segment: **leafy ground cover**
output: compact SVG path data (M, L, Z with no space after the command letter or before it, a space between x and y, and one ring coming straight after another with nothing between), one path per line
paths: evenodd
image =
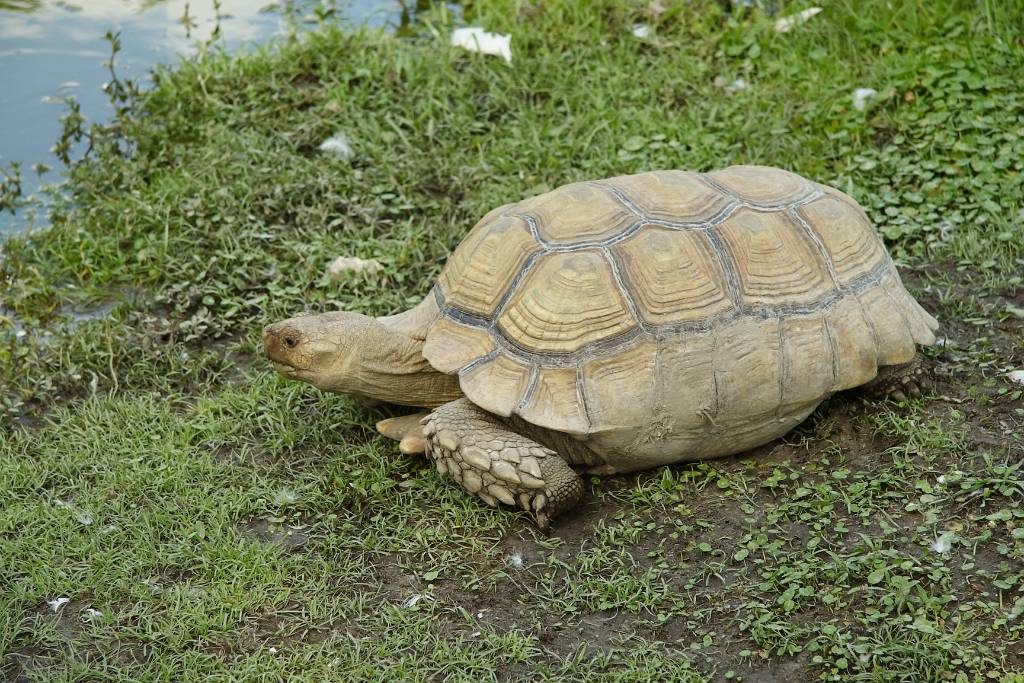
M479 2L465 5L466 19L513 35L513 64L447 47L451 17L438 10L408 39L329 26L241 57L205 50L200 58L158 71L145 91L113 80L116 118L89 131L90 153L69 168L71 199L53 209L50 229L6 242L0 267L0 402L0 674L16 680L540 680L583 681L1024 680L1024 402L1006 372L1024 366L1024 44L1024 6L1019 2L837 2L788 33L776 33L766 11L707 2ZM280 380L257 357L261 325L301 309L351 308L377 315L402 310L426 293L448 252L488 208L575 180L660 168L713 169L732 163L775 164L842 188L865 204L912 290L942 322L943 344L924 353L936 387L925 398L894 404L836 395L787 438L737 457L590 482L588 501L544 536L516 512L485 508L373 433L372 424L386 413ZM323 273L337 254L380 259L384 273L336 282ZM323 154L317 145L340 130L354 142L351 160ZM850 94L863 86L878 92L858 111ZM66 121L66 143L84 131L73 112ZM637 21L651 26L647 38L633 35Z

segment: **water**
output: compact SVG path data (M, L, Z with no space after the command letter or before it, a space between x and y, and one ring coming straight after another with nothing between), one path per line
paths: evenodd
M219 16L212 0L0 0L0 168L7 168L12 161L20 161L23 195L37 194L43 185L60 181L61 162L50 150L60 134L59 118L67 110L63 100L71 95L80 102L82 114L90 121L103 121L113 113L101 86L110 78L105 62L110 56L110 46L103 36L108 31L120 31L122 48L115 61L119 77L135 79L144 85L146 72L156 63L172 63L181 55L195 54L197 42L208 40L219 24L219 45L228 50L288 33L289 22L311 18L317 8L332 4L318 0L220 0ZM431 3L423 0L352 0L336 3L336 15L346 22L398 28L406 26L417 11L428 9ZM21 209L16 215L0 212L0 238L45 222L45 212ZM31 167L39 162L50 168L38 173Z

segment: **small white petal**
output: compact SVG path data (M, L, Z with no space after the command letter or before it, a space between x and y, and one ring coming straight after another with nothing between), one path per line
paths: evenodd
M856 110L861 111L865 109L868 99L876 97L879 93L877 91L871 88L858 88L852 93L853 106Z
M1013 382L1024 385L1024 370L1016 370L1009 373L1008 374L1009 379Z
M748 85L744 78L738 78L730 84L725 87L726 91L732 93L747 89Z
M633 25L632 32L633 36L642 39L646 38L650 36L651 32L650 26L646 24L642 23L638 23Z
M53 612L55 613L61 609L64 605L70 602L70 598L64 597L59 597L52 600L47 600L47 603Z
M774 30L779 33L785 33L791 30L795 26L803 23L817 14L823 11L821 7L812 7L795 14L783 17L777 20L774 25Z
M334 154L345 159L351 158L354 154L351 144L347 136L343 132L339 132L321 143L318 150Z
M103 617L103 613L101 611L91 608L86 608L83 612L87 618L92 619Z
M432 596L427 594L414 594L408 598L403 602L403 606L409 608L413 607L420 601L424 599L433 600L435 599Z
M458 28L451 34L451 44L471 51L503 57L510 64L512 59L510 42L511 34L498 34L488 32L479 27Z
M276 493L273 500L274 504L280 506L293 504L299 499L296 493L290 489L282 489Z
M940 536L930 545L931 550L940 554L945 554L951 551L952 541L954 537L952 534L947 533Z

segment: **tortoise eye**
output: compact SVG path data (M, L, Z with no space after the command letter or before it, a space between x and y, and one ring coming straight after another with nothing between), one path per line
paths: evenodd
M284 341L286 346L291 349L296 347L299 342L298 338L294 335L288 335L284 337Z

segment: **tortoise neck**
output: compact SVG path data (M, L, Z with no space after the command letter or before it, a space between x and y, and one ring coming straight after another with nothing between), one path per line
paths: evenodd
M373 333L358 361L358 366L351 369L350 393L395 404L432 408L462 397L457 375L448 375L433 368L422 355L424 341L409 336L386 325L380 324L373 326Z

